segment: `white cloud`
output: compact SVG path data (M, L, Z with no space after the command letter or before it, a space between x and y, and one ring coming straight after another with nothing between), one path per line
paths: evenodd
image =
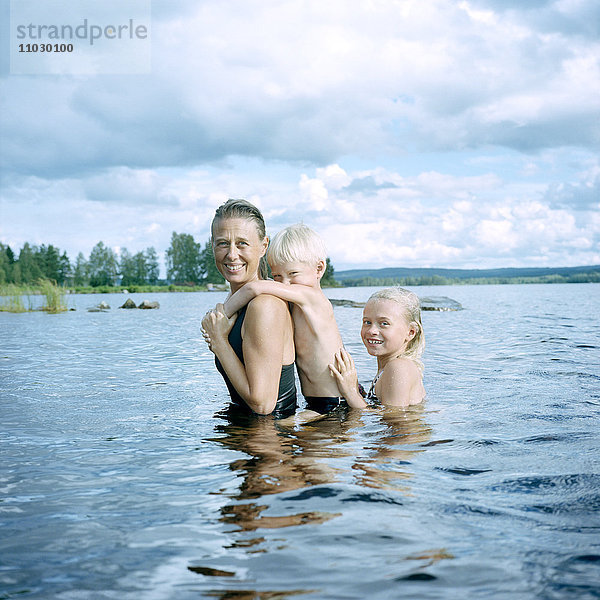
M303 174L300 181L299 185L309 209L311 210L322 211L326 209L328 205L328 192L324 182L320 179L316 178L310 178Z
M351 13L340 0L325 5L315 0L300 4L294 2L234 3L203 2L177 19L177 14L159 15L153 23L153 72L151 76L13 80L5 86L4 121L10 139L4 159L14 169L66 173L107 166L156 167L215 160L234 154L329 163L348 153L374 153L378 147L387 152L410 145L452 148L488 143L531 149L572 141L574 128L581 144L598 143L599 131L590 126L597 109L599 44L563 34L540 34L517 12L498 13L468 9L466 4L441 1L358 4ZM395 122L411 123L401 138L393 133Z
M565 0L551 2L411 0L357 3L350 12L343 0L296 2L292 0L256 2L207 0L155 6L152 25L153 71L149 77L3 77L0 116L4 142L0 150L3 168L1 241L18 247L25 241L56 244L73 256L100 241L137 251L154 244L163 253L173 231L187 231L204 241L215 207L230 197L247 197L264 211L270 234L300 219L326 235L333 261L345 266L500 266L593 263L599 257L600 168L597 153L599 143L600 50L597 1Z

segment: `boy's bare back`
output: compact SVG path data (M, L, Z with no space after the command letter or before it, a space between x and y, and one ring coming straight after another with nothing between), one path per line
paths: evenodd
M320 289L310 288L307 292L307 302L300 305L292 304L292 316L294 324L294 341L296 349L296 364L304 396L335 397L339 396L338 387L330 372L328 365L333 362L336 353L343 344L335 319L332 304Z

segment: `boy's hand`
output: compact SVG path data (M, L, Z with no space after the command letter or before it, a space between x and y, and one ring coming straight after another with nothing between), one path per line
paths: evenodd
M228 336L237 318L237 313L228 319L223 308L223 304L217 304L216 308L207 312L202 320L202 332L205 340L208 344L211 351L215 352L219 345L228 343Z

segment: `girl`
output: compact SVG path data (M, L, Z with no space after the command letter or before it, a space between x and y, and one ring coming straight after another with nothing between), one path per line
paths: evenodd
M367 302L364 309L361 336L368 353L377 358L378 370L365 399L379 400L383 405L402 406L417 404L425 398L425 391L422 380L423 366L420 359L425 343L424 334L421 322L419 298L412 292L402 288L397 287L384 289L374 293ZM340 393L345 397L349 405L355 408L364 408L368 406L359 391L357 373L353 360L346 350L342 348L336 353L335 362L328 367L337 382Z

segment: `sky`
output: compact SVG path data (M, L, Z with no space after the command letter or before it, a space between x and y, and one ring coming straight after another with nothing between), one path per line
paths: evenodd
M68 15L42 12L48 1L1 0L3 50L0 73L0 241L18 252L25 242L58 246L73 261L80 251L87 257L97 242L134 253L153 246L162 258L174 232L191 234L204 245L215 209L228 198L246 198L262 210L271 236L292 223L304 222L324 238L334 269L401 267L477 268L599 265L600 254L600 3L596 0L167 0L95 3L104 7L104 15L72 14L73 22L127 23L131 14L148 29L144 39L75 41L72 55L16 54L17 42L14 27L26 17L35 23L64 23Z

